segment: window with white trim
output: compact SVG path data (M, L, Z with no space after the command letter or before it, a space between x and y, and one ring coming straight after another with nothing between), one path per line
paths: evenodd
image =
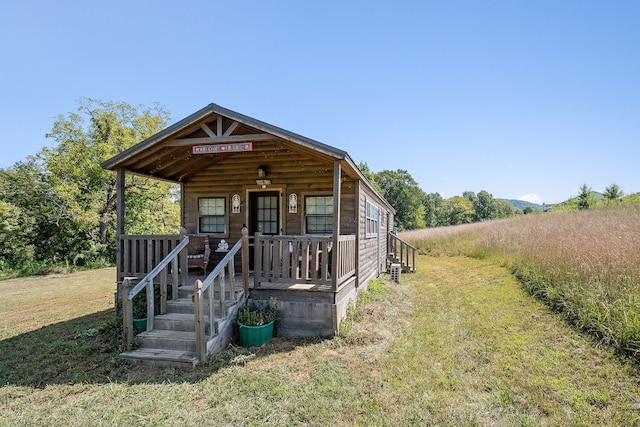
M305 234L333 234L333 196L305 196L304 202L305 204L304 211Z
M380 215L379 212L379 208L367 200L366 203L366 233L367 237L372 237L378 235L379 226L378 228Z
M226 205L226 197L209 197L207 198L198 198L198 232L203 233L222 234L226 233L227 218Z

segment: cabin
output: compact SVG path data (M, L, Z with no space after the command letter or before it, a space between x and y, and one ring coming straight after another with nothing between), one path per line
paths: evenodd
M134 341L132 302L137 294L146 294L147 314L146 329L135 336L137 347L122 354L132 360L158 364L182 366L196 363L226 346L232 335L236 311L249 300L259 305L270 304L282 312L277 334L290 337L329 336L336 333L350 303L371 279L385 272L390 263L410 272L415 266L414 252L393 233L394 209L365 178L347 152L216 105L211 104L104 162L101 167L117 173L117 280L123 315L124 331L128 345ZM126 235L124 226L126 173L177 183L181 190L181 233L173 235Z

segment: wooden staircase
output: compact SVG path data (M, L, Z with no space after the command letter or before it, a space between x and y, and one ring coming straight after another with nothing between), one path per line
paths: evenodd
M192 367L199 362L207 360L208 356L224 348L232 338L237 310L245 305L249 288L248 253L248 231L243 227L242 237L203 280L198 279L193 282L188 273L187 257L188 235L143 278L125 277L122 284L123 330L127 350L121 356L137 363L159 366ZM134 335L133 316L133 297L142 292L146 292L147 316L147 330ZM234 264L234 256L241 253L242 265L242 280L238 279ZM158 308L155 303L157 289L160 297Z
M195 285L178 287L178 299L167 300L167 313L155 316L153 330L141 332L136 335L137 348L124 352L120 356L136 363L155 366L191 367L199 362L196 346L196 326L195 307L193 299ZM243 306L245 301L243 288L237 286L233 288L235 304L229 302L225 304L228 315L225 319L218 316L211 319L205 314L204 319L206 340L209 353L215 352L224 347L233 333L233 320L238 309ZM219 294L214 297L216 307L220 303ZM208 301L204 301L205 313L208 313Z
M389 233L388 238L387 265L389 267L394 264L400 264L403 272L416 272L416 266L415 257L417 249L407 242L401 239L394 233Z

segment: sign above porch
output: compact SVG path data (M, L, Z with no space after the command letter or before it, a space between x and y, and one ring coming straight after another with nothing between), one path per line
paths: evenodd
M242 142L244 143L228 144L221 144L203 145L193 146L192 153L195 154L212 154L232 152L244 152L253 150L252 142Z

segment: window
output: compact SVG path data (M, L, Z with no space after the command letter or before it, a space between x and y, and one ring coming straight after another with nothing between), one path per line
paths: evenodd
M379 222L379 208L371 203L367 199L366 206L366 233L367 237L372 237L378 235L379 226L378 228Z
M222 197L214 197L210 198L202 198L198 199L198 233L216 233L221 234L226 232L226 198Z
M333 196L305 196L305 232L308 234L333 234Z

